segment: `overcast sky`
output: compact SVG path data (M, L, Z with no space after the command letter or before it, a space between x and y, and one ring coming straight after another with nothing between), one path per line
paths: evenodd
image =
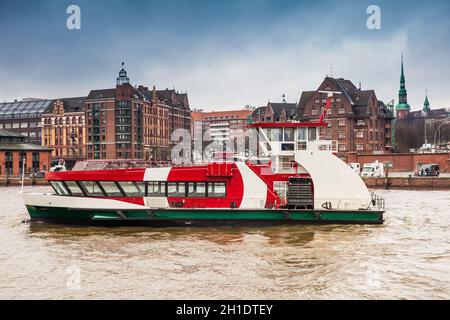
M408 95L413 109L421 109L428 88L431 108L450 107L450 1L367 1L231 0L179 0L149 1L127 0L44 0L14 1L0 0L0 102L29 97L55 98L87 95L91 89L113 88L122 60L133 85L142 84L160 89L171 88L188 92L191 107L212 110L236 109L248 104L257 106L266 105L267 101L280 102L284 93L288 102L297 102L303 90L315 90L333 66L333 76L351 79L357 86L360 81L363 89L374 89L379 99L388 102L393 99L397 100L400 71L400 54L404 52ZM381 30L369 30L366 25L367 8L371 3L381 7ZM81 30L68 30L66 8L71 4L77 4L81 9Z

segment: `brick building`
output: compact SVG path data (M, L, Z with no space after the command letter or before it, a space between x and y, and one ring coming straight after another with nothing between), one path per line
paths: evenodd
M21 175L23 166L24 165L23 160L25 160L25 173L28 174L47 170L50 168L51 160L51 155L52 149L32 144L26 143L26 137L20 134L6 130L0 130L0 177L17 177Z
M351 81L341 78L337 79L327 76L317 90L313 91L306 91L302 93L298 106L298 118L302 121L318 121L323 110L327 97L326 93L321 93L318 91L332 91L342 93L335 95L332 101L331 107L328 111L325 119L329 126L321 129L321 139L332 140L337 141L338 147L338 155L344 159L347 152L380 153L390 153L392 148L392 129L393 111L382 102L378 100L374 90L363 90L355 86Z
M241 132L245 133L249 118L252 114L252 110L234 110L230 111L206 112L192 112L192 126L191 135L193 139L203 139L205 132L208 132L211 141L224 141L228 140L233 132Z
M86 153L88 159L130 159L167 160L170 155L170 136L173 131L179 128L190 130L191 122L189 104L187 94L179 93L174 90L156 90L155 86L151 92L147 87L141 86L135 87L131 85L126 71L122 68L117 79L116 88L91 91L86 99L85 106L87 134L87 149Z
M52 158L65 160L67 164L73 164L77 161L85 159L86 155L86 140L85 111L84 109L86 97L75 97L73 98L65 98L54 100L47 112L42 114L42 145L53 149L52 154Z
M280 103L276 103L268 102L267 106L256 108L253 112L251 116L253 122L288 122L293 121L298 119L297 108L297 104L293 103L288 103L284 100Z
M25 137L25 142L40 145L42 141L41 118L42 114L48 111L53 102L52 100L42 99L23 99L19 101L0 103L0 129L3 129L17 133Z

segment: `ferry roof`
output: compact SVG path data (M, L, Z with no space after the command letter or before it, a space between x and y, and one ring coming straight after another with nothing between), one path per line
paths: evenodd
M249 129L250 128L272 128L291 127L325 127L329 125L325 122L289 122L283 123L269 122L265 122L263 123L254 123L248 124Z

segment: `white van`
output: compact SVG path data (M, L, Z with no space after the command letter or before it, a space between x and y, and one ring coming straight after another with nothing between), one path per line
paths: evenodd
M383 163L376 161L377 162L364 164L361 176L366 177L384 177L384 167Z

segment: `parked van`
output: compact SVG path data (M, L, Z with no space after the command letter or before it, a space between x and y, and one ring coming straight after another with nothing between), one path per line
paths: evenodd
M366 177L384 177L384 167L383 163L376 161L377 162L364 164L361 176Z
M440 173L440 166L437 164L425 164L421 166L419 170L419 176L434 176L438 177Z

